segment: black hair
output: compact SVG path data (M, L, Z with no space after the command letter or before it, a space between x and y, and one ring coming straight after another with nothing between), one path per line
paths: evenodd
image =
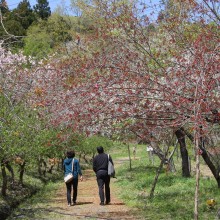
M74 158L75 156L75 152L72 150L66 152L66 156L69 158Z
M97 147L97 151L99 154L104 152L104 150L102 146L98 146L100 147Z

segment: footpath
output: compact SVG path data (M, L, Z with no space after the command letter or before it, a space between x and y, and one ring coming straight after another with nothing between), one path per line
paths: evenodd
M138 211L130 208L125 205L118 197L120 189L113 183L118 180L111 178L111 202L109 205L101 206L99 205L100 201L98 193L98 188L95 175L92 170L85 170L83 173L84 181L79 181L78 190L77 204L73 206L68 207L66 197L66 188L65 184L61 182L58 190L54 192L49 200L44 198L40 201L35 204L29 204L14 217L8 219L22 219L41 220L45 219L50 220L72 220L79 219L102 220L139 220L143 218L138 217Z

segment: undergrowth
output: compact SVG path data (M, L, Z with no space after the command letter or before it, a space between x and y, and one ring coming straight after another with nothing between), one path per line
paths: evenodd
M45 177L43 176L39 177L36 173L37 172L28 172L24 174L24 181L22 185L18 181L18 177L19 176L15 175L15 180L13 183L12 181L9 174L8 173L8 178L7 195L3 197L4 196L0 196L0 218L1 220L8 219L8 217L13 211L15 209L21 204L25 201L25 204L27 200L31 200L36 193L41 193L45 194L45 190L47 187L47 189L51 188L52 183L55 183L62 178L62 172L60 171L55 171L51 174L47 173ZM1 185L1 181L0 179L0 183ZM17 174L17 172L14 173Z

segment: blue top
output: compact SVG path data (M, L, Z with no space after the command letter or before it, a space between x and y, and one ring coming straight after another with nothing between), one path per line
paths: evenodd
M66 158L63 163L64 171L64 173L65 177L68 173L72 172L74 176L74 178L78 178L78 174L79 175L81 176L82 174L81 169L79 163L79 161L78 160L74 158ZM73 173L72 170L72 160L74 159L74 165L73 163L74 168L73 169Z

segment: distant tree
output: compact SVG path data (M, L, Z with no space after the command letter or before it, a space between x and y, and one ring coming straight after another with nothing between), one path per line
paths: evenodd
M34 14L30 4L28 0L23 0L23 1L19 3L17 8L13 10L15 20L21 23L22 26L26 31L30 25L36 20L35 14Z
M51 10L49 6L49 2L46 0L37 0L37 4L34 6L34 10L37 15L42 19L44 20L49 18L47 17L50 17L51 13Z
M58 14L53 14L48 20L46 25L45 28L48 34L50 34L51 37L53 41L54 45L58 44L62 42L66 42L71 40L72 38L70 34L71 26L68 20L66 19L62 16L56 15Z
M41 29L39 25L33 25L28 31L27 36L24 40L25 45L24 46L24 54L27 55L34 57L37 59L41 59L46 57L51 51L51 39L44 29Z
M71 27L68 23L63 17L56 14L53 14L47 21L43 20L39 21L38 24L31 26L28 31L27 37L25 38L25 42L24 51L25 55L30 55L38 59L44 58L49 54L52 52L53 48L57 47L61 44L66 42L71 41L72 37L70 31Z
M9 12L9 10L6 0L0 0L0 10L2 14L4 14L8 12Z
M12 45L19 48L23 46L23 37L26 36L26 32L29 27L33 22L37 20L28 0L22 0L14 10L6 12L5 13L2 17L2 23L0 27L0 38L5 41L4 42L3 46L7 46L6 45L11 47Z
M22 26L20 22L15 19L14 18L14 14L12 13L7 13L7 16L3 17L2 22L2 23L0 26L0 38L3 42L2 46L5 47L17 46L20 47L22 46L22 42L21 40L26 33L25 29Z
M17 35L18 38L18 36L20 37L25 35L26 33L25 29L21 26L20 22L17 21L13 19L10 19L6 21L5 24L6 29L7 27L7 32L15 36L14 37L15 39Z

